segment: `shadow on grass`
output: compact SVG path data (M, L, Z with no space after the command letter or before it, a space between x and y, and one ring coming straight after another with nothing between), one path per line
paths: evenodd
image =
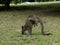
M21 11L25 10L23 11L28 10L26 11L30 10L34 12L34 11L38 12L39 11L43 11L41 12L47 14L44 16L60 16L60 8L58 7L59 8L49 7L37 6L33 7L35 6L11 6L10 9L5 8L7 7L1 6L0 7L0 11ZM56 15L51 15L54 14Z
M43 6L25 6L21 5L23 6L9 6L11 7L7 10L33 10L31 9L36 10L36 9L39 10L39 9L42 10L48 10L56 12L56 11L60 11L60 7L55 7ZM8 9L4 6L0 6L0 11L3 11Z
M11 6L10 9L7 10L30 10L35 9L33 10L38 9L40 9L40 7L36 8L38 7L33 7L29 6L31 7L25 6ZM8 9L4 6L0 6L0 11L4 11Z

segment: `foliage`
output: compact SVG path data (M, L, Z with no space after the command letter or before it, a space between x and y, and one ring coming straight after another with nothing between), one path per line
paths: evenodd
M6 2L7 1L11 1L15 3L15 4L25 2L29 1L28 2L30 1L31 2L36 2L34 1L39 2L45 2L49 1L53 1L55 0L0 0L0 4L5 4ZM58 0L56 1L60 1L60 0Z
M0 0L0 4L4 4L6 0Z
M21 3L21 0L13 0L13 1L15 4L20 3Z

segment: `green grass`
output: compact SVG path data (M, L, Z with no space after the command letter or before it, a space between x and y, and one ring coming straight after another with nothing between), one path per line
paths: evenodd
M0 11L0 45L60 45L60 15L59 17L60 13L58 12L49 12L49 13L39 10L25 10L21 11L15 10L13 11ZM51 32L52 34L53 35L46 36L42 35L41 32L40 25L39 25L35 27L33 27L33 30L32 35L22 35L21 32L21 26L24 25L26 19L28 15L32 15L31 14L35 14L41 17L44 23L45 28L45 32ZM33 12L34 13L32 13L32 12Z
M36 7L45 6L43 7L47 6L48 8L48 6L53 7L60 7L60 1L52 1L48 2L32 2L29 4L26 3L22 4L24 3L20 4L19 3L15 5L16 4L11 4L11 6L18 6L29 7Z
M54 1L50 2L31 2L31 4L15 4L17 5L11 4L11 6L10 4L11 8L18 9L24 9L22 10L27 9L25 10L29 9L31 10L32 9L41 9L39 10L44 9L49 9L53 10L51 9L56 10L60 10L60 1Z

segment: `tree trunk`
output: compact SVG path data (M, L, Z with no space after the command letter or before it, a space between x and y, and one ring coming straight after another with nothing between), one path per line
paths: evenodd
M12 0L6 0L6 1L5 5L8 10L10 7L10 1Z

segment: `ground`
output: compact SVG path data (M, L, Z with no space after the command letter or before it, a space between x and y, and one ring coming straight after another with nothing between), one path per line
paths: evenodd
M42 10L14 10L10 11L12 10L9 10L5 11L0 11L0 45L60 45L60 14L58 10L58 12L54 11ZM53 35L46 36L42 35L41 32L40 25L39 25L35 27L33 27L33 30L32 35L22 35L21 32L21 26L24 25L26 19L28 15L32 15L30 14L35 14L42 18L45 28L45 30L44 28L45 32L51 32L52 34Z

